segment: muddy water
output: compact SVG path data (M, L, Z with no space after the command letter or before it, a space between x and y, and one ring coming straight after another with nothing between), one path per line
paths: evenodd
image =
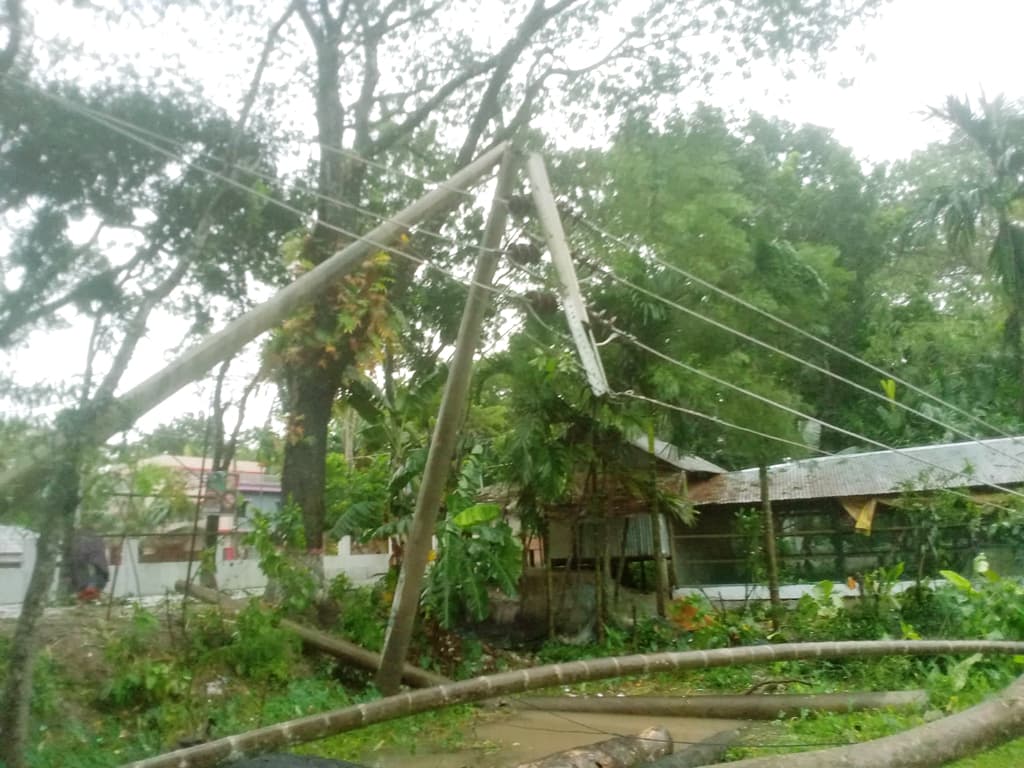
M482 718L466 736L466 741L474 746L455 753L413 755L379 752L364 756L360 762L371 768L507 768L556 752L604 740L615 735L634 735L653 725L663 725L668 729L678 748L686 743L698 741L720 732L739 727L740 721L717 719L674 718L653 718L634 715L609 715L584 713L527 711L497 711Z

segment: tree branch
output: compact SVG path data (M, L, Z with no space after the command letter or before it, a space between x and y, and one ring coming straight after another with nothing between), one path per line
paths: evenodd
M229 166L235 163L244 128L251 114L259 87L270 56L281 30L302 3L302 0L291 0L285 11L269 29L265 42L248 90L244 98L235 129L234 135L228 150L227 162Z
M147 329L148 319L153 309L167 298L170 294L181 282L190 267L191 259L183 257L172 271L161 283L148 294L128 324L125 336L104 379L97 390L92 402L98 402L112 398L114 392L130 362L139 343L144 336Z
M7 0L7 23L9 30L7 43L0 53L0 80L2 80L13 66L20 48L23 31L23 10L21 0Z
M476 154L478 145L487 125L501 109L498 98L522 52L528 47L533 37L553 18L580 0L562 0L550 8L545 8L542 0L536 0L519 27L516 34L497 55L494 69L457 157L456 164L460 166L465 164Z

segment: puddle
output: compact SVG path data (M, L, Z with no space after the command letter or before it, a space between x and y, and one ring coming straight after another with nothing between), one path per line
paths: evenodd
M655 718L638 715L529 711L512 709L485 714L466 736L467 742L476 745L456 752L412 755L405 753L376 752L362 758L360 762L370 768L508 768L557 752L605 740L617 735L635 735L652 726L661 725L667 728L678 749L685 745L740 726L740 721L720 719L674 718Z

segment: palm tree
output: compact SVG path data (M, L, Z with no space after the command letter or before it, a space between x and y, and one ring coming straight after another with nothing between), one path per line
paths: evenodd
M1006 303L1005 340L1014 358L1019 377L1024 384L1024 104L1008 102L1001 96L990 101L981 97L976 111L968 99L949 97L942 108L932 108L932 115L951 125L958 136L981 155L983 172L979 177L943 190L934 201L935 212L944 224L950 244L959 249L971 247L987 229L992 237L989 258L991 269L1002 287ZM1024 385L1019 402L1024 414Z

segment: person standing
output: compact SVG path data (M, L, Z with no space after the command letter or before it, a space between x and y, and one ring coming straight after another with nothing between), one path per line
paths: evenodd
M72 589L81 601L90 601L98 599L109 579L109 568L103 539L92 531L83 529L75 533L71 549L70 574Z

